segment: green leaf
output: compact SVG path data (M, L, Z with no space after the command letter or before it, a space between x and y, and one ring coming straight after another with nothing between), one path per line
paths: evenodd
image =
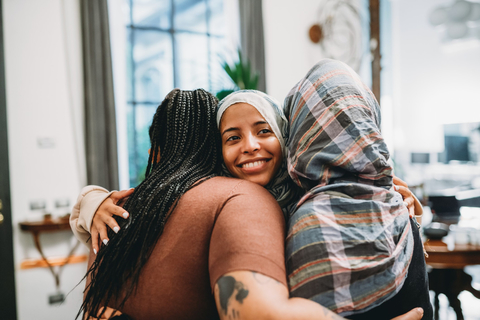
M238 61L231 65L225 62L221 65L227 74L235 84L236 88L233 90L229 89L225 89L217 93L217 98L222 99L224 94L228 94L237 90L242 89L257 89L259 78L259 73L253 70L252 69L250 61L244 59L240 49L238 49Z
M217 92L216 96L218 100L221 100L230 94L236 91L237 90L228 89L230 90L224 90Z

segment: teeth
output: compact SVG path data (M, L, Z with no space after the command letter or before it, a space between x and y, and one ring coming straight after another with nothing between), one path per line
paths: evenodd
M244 168L250 168L258 166L266 162L265 160L260 160L262 161L257 161L249 163L244 164L243 167Z

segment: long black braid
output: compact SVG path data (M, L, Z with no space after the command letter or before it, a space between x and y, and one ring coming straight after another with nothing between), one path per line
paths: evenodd
M112 302L117 308L121 308L136 288L141 271L163 231L166 222L181 196L197 182L205 180L218 174L221 162L221 150L220 137L215 122L217 99L203 89L192 91L183 91L176 89L168 94L155 113L149 132L151 143L151 150L144 180L125 203L124 207L130 214L130 218L125 221L117 221L122 226L117 235L109 230L109 243L100 250L87 275L92 278L79 313L84 311L91 316L98 314L100 308ZM155 161L160 154L160 162Z

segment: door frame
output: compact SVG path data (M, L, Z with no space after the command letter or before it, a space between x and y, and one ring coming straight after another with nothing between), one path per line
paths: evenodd
M3 24L3 5L2 0L0 0L0 129L0 166L0 199L2 203L0 211L3 216L3 221L0 225L0 314L4 320L17 320L15 280L12 223L11 205L9 167L8 148L7 115L6 104L5 70L4 49Z

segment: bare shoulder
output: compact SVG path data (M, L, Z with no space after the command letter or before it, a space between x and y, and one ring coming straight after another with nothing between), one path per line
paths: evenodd
M265 198L267 200L272 200L276 202L272 195L263 187L259 185L243 179L229 177L218 176L209 179L199 184L196 188L203 190L209 190L210 193L216 193L220 195L244 195L256 195L259 197Z

